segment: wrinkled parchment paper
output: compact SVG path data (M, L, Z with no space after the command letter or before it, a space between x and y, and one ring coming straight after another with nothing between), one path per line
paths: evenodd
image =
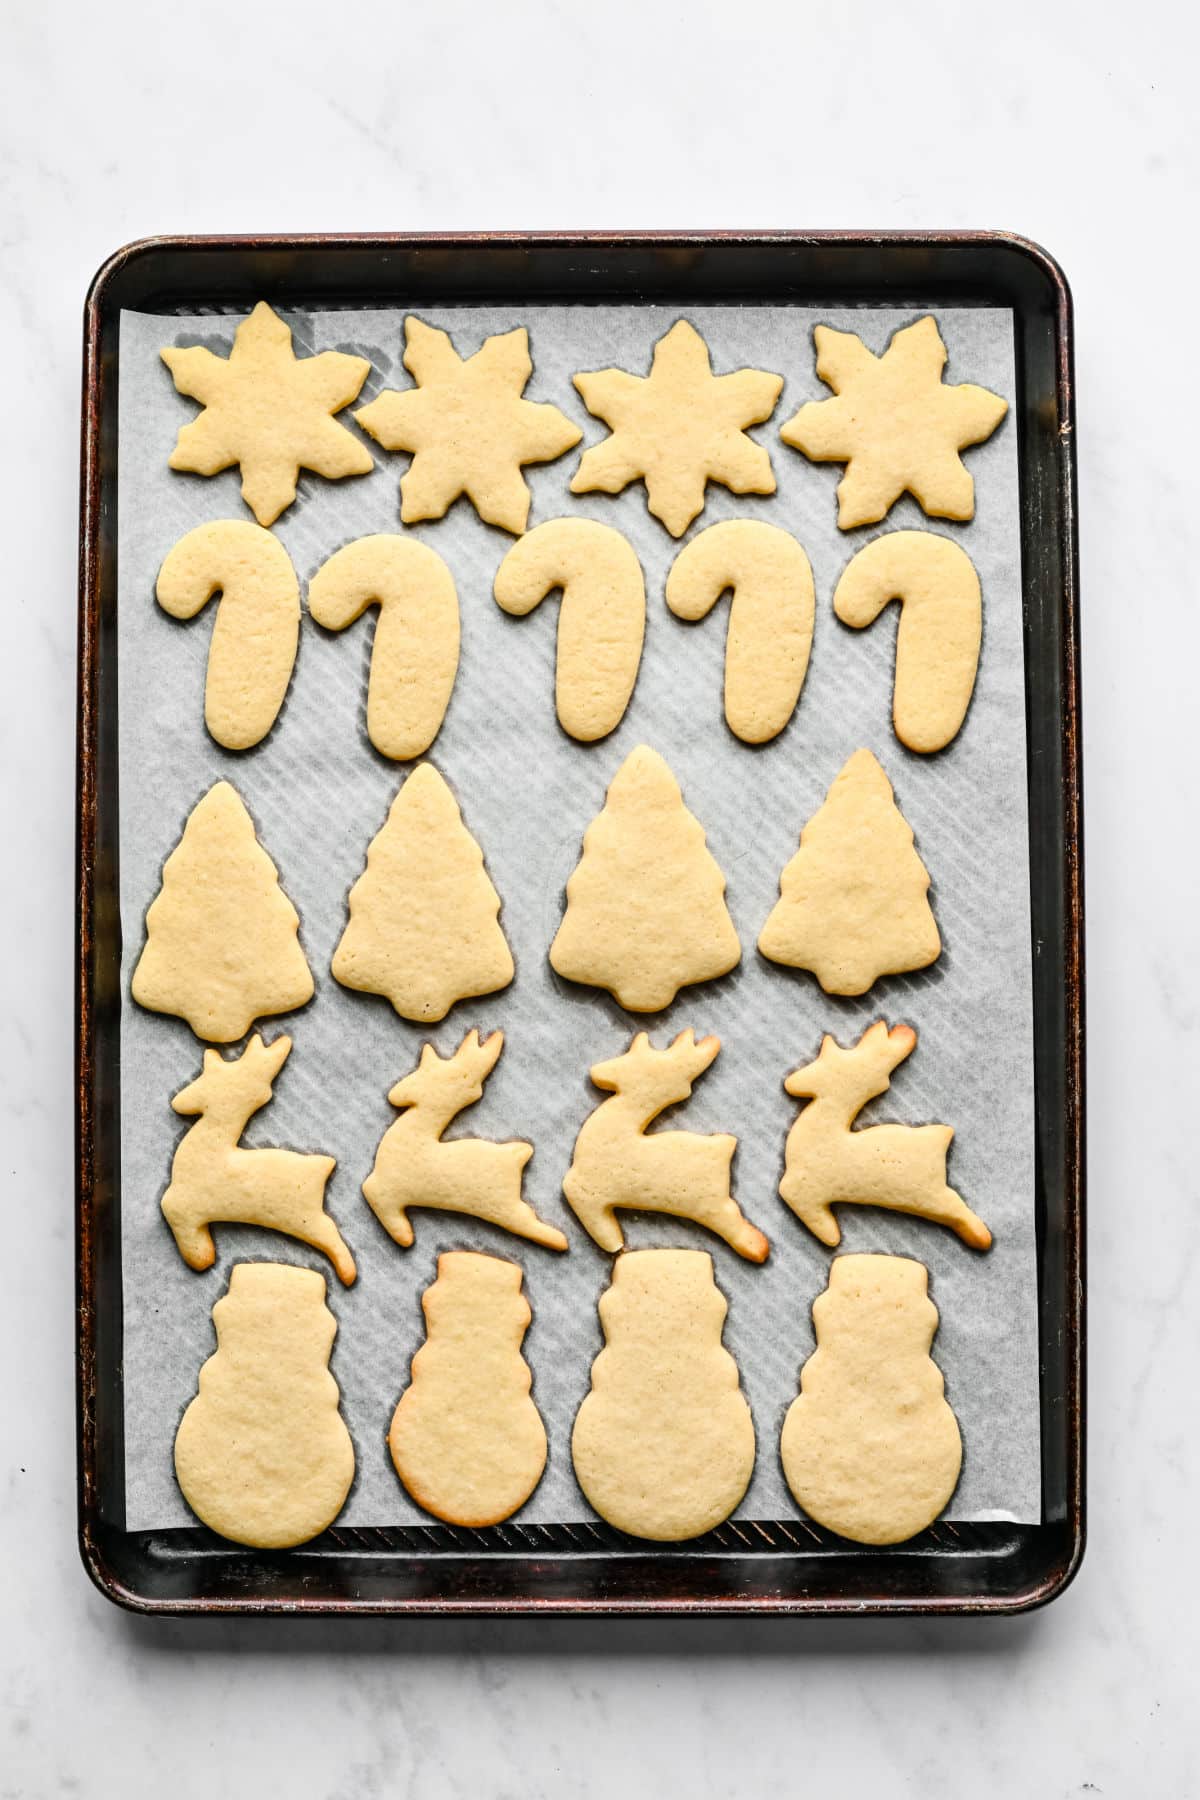
M740 499L713 485L691 535L720 518L760 518L791 529L808 549L818 593L814 652L800 705L785 733L763 749L740 745L722 722L725 604L699 626L674 620L662 596L677 545L648 513L640 484L618 497L568 494L578 451L527 473L534 495L531 524L566 513L612 522L632 541L645 569L649 619L640 678L624 722L608 741L581 747L557 729L553 702L556 601L522 621L500 613L490 591L509 542L461 500L444 520L409 529L449 562L459 593L464 633L458 681L431 757L451 782L499 891L518 974L508 991L459 1006L429 1034L400 1020L385 1000L341 990L328 973L352 885L405 771L374 753L364 731L372 616L337 636L304 619L293 686L270 738L248 753L223 752L203 728L203 688L213 609L182 625L154 603L158 565L183 533L204 520L247 517L236 470L209 480L168 470L176 431L197 409L175 393L159 346L200 341L226 355L236 319L122 316L120 354L119 607L122 931L122 1215L127 1528L147 1530L192 1522L172 1476L174 1431L215 1341L210 1314L238 1258L292 1260L323 1270L340 1328L331 1360L359 1464L342 1523L374 1526L421 1521L391 1467L384 1436L424 1331L419 1302L442 1249L473 1246L521 1261L534 1317L524 1345L551 1444L546 1474L520 1519L570 1523L592 1516L572 1477L569 1432L601 1340L595 1305L611 1266L568 1212L559 1190L579 1124L597 1100L587 1067L620 1052L647 1022L660 1045L684 1027L720 1034L724 1049L675 1124L738 1134L734 1192L773 1245L768 1263L754 1268L701 1228L655 1216L622 1215L628 1246L687 1245L709 1249L730 1308L724 1341L737 1360L758 1433L757 1470L738 1517L795 1518L777 1456L780 1425L812 1345L810 1303L825 1284L831 1257L778 1199L784 1139L797 1108L781 1087L786 1072L815 1054L824 1029L849 1043L877 1016L917 1027L919 1047L863 1118L953 1124L950 1180L996 1235L985 1257L923 1220L842 1207L843 1249L900 1252L926 1261L942 1322L933 1349L962 1429L965 1463L950 1518L1036 1520L1040 1515L1030 935L1016 437L1011 417L970 457L977 517L967 526L929 521L906 499L878 526L842 534L835 527L838 466L816 467L779 443L777 428L803 400L827 394L813 373L813 324L856 329L876 352L916 310L690 307L719 371L755 365L787 376L774 420L753 434L771 450L778 494ZM318 993L307 1009L264 1027L292 1035L294 1051L244 1140L336 1155L326 1201L358 1258L359 1283L344 1291L321 1256L277 1234L217 1226L218 1264L202 1275L183 1265L158 1206L184 1125L168 1102L198 1072L203 1048L184 1024L132 1005L128 986L164 861L197 799L221 776L237 784L297 910ZM563 985L545 959L583 834L624 754L644 740L667 756L725 874L744 961L728 979L682 993L662 1019L633 1020L605 995ZM932 971L883 981L860 1001L828 999L810 976L766 964L753 948L801 829L847 756L866 744L882 759L929 870L945 950ZM464 1217L415 1211L415 1246L402 1252L374 1219L359 1191L393 1111L385 1096L429 1035L444 1055L471 1026L504 1028L507 1046L481 1103L451 1130L534 1143L525 1197L571 1238L561 1256ZM968 723L948 752L920 758L898 745L890 721L896 607L867 632L844 629L832 614L831 590L851 554L881 530L928 525L966 546L983 581L985 644ZM573 372L616 364L642 373L675 308L534 306L423 311L468 354L489 334L528 325L535 368L527 396L556 402L595 442L605 434L570 386ZM409 460L374 447L376 471L341 483L303 476L298 500L275 525L305 585L332 551L368 531L400 531L398 481ZM410 381L402 366L402 310L290 314L298 350L341 348L371 359L363 400ZM949 374L1014 397L1012 327L1006 310L941 310Z

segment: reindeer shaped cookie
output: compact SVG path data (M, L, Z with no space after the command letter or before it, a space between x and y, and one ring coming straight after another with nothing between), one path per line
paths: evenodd
M666 1050L653 1049L645 1032L636 1035L627 1053L591 1067L591 1080L610 1095L585 1121L577 1137L572 1164L564 1181L565 1197L594 1241L609 1253L621 1250L625 1241L613 1208L633 1208L686 1217L709 1228L749 1261L762 1263L769 1252L768 1240L744 1216L730 1192L730 1167L737 1141L732 1135L665 1131L646 1136L646 1128L667 1106L690 1098L694 1080L712 1064L721 1047L715 1035L696 1040L691 1029L680 1033Z
M848 1050L825 1034L817 1059L791 1073L783 1083L789 1094L810 1099L788 1134L780 1194L804 1225L824 1244L834 1247L842 1236L831 1209L837 1203L867 1204L917 1215L949 1227L969 1246L985 1251L992 1244L991 1232L947 1183L946 1161L954 1129L940 1123L911 1127L887 1123L852 1131L853 1121L867 1101L888 1091L890 1073L912 1053L918 1037L907 1024L890 1029L879 1020Z
M266 1046L256 1033L240 1057L227 1062L216 1049L206 1050L202 1074L172 1099L173 1110L183 1115L200 1115L177 1148L162 1208L185 1262L196 1271L210 1268L216 1256L210 1225L221 1221L257 1225L285 1233L327 1254L343 1284L354 1283L355 1261L332 1219L323 1210L324 1191L336 1159L279 1149L246 1149L237 1143L249 1118L271 1100L273 1083L291 1050L291 1038L282 1035Z
M471 1031L450 1058L441 1058L431 1044L424 1045L418 1066L390 1090L389 1101L404 1110L381 1139L372 1173L363 1184L363 1193L381 1223L397 1243L407 1248L413 1241L413 1229L406 1212L412 1207L467 1213L552 1249L567 1250L567 1239L560 1230L542 1221L521 1196L523 1170L533 1153L532 1145L520 1140L498 1143L472 1137L442 1143L441 1134L458 1113L477 1102L503 1048L504 1034L497 1030L481 1042L478 1031Z

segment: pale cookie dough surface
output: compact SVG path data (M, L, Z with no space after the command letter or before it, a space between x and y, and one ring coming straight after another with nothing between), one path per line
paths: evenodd
M234 786L224 780L211 787L190 813L180 840L163 865L161 889L146 913L146 941L132 978L132 996L143 1008L184 1018L198 1037L217 1043L230 1043L243 1036L255 1019L301 1007L313 996L313 978L298 938L299 916L279 883L277 868L256 838L254 824Z
M333 956L332 973L344 987L386 995L402 1018L425 1022L439 1021L458 1000L500 990L513 979L514 961L498 920L501 901L485 870L482 850L465 825L454 794L432 764L421 764L408 776L392 804L385 823L368 847L366 867L349 894L349 920Z
M532 494L521 472L523 465L554 460L580 441L583 432L553 404L528 401L522 394L534 370L525 327L488 338L473 354L463 357L454 347L449 334L411 315L405 322L406 344L403 362L417 384L407 390L386 390L355 415L356 421L386 449L414 453L408 472L400 480L403 522L441 518L456 499L465 494L483 520L519 535L527 526Z
M559 518L537 526L508 551L495 577L494 597L503 611L519 617L529 613L554 589L562 588L556 651L556 713L563 730L580 742L593 742L611 733L620 723L634 689L643 646L646 616L645 585L640 563L628 541L615 528L582 518Z
M439 733L454 685L460 653L460 619L457 593L451 570L437 553L417 540L382 532L357 539L334 553L313 576L308 593L309 611L318 624L332 631L342 631L373 605L380 609L372 642L367 703L367 730L371 743L383 756L404 761L424 754Z
M657 752L643 744L631 751L611 781L603 808L584 833L582 858L567 883L567 909L549 952L556 973L578 983L607 988L628 1011L659 1011L672 1001L681 987L724 975L740 961L740 943L725 901L725 878L706 845L704 828L688 809L670 767Z
M787 1411L779 1450L787 1482L797 1502L816 1522L856 1542L880 1546L904 1541L931 1524L947 1506L959 1478L963 1449L957 1421L945 1398L943 1378L930 1353L939 1313L928 1295L928 1272L923 1264L904 1257L860 1254L839 1256L831 1264L828 1289L812 1304L817 1347L801 1371L801 1393Z
M680 318L654 346L649 376L638 376L619 367L577 374L573 380L589 411L610 426L610 436L585 451L570 484L572 493L617 493L636 480L645 480L648 510L664 524L673 537L679 537L704 508L708 481L719 482L736 494L773 494L777 487L768 452L746 435L746 429L770 418L783 386L783 376L748 368L714 376L709 348L691 322Z
M614 1264L611 1284L598 1303L606 1344L592 1366L591 1387L577 1414L572 1437L572 1456L578 1484L597 1513L617 1529L653 1541L681 1542L714 1528L733 1512L749 1484L755 1458L755 1432L750 1410L741 1392L737 1364L721 1342L727 1304L715 1281L711 1256L702 1251L661 1249L625 1252Z
M814 973L827 994L862 995L881 977L930 966L941 953L940 935L928 897L930 877L915 848L913 832L896 804L888 777L870 749L859 749L834 779L823 804L802 829L799 848L781 872L779 897L760 934L757 947L770 961Z
M338 1518L356 1472L354 1446L339 1410L339 1388L327 1365L338 1324L325 1302L326 1280L314 1271L270 1263L235 1264L227 1293L212 1309L218 1347L200 1369L197 1395L185 1412L175 1440L175 1469L180 1488L191 1510L211 1529L235 1542L259 1548L284 1548L308 1541Z
M422 1296L427 1338L412 1360L411 1382L396 1408L387 1442L400 1481L420 1506L442 1520L465 1527L485 1527L506 1519L527 1501L541 1478L547 1455L546 1431L530 1392L532 1375L520 1351L532 1314L522 1291L522 1269L508 1260L458 1250L438 1257L437 1278Z
M856 334L818 325L814 331L818 377L833 389L835 398L806 403L780 430L782 440L814 461L846 462L846 472L838 486L838 526L847 529L881 520L904 492L911 493L929 516L969 521L974 515L974 481L958 452L987 439L1007 414L1007 401L976 384L948 385L942 379L948 355L935 318L927 316L896 332L884 353L876 357Z
M900 741L918 754L945 749L963 725L975 685L982 634L982 601L979 579L968 554L957 542L932 532L898 531L884 534L858 552L845 569L834 593L834 610L841 621L857 630L870 625L893 598L901 602L901 617L897 635L893 706L893 726Z
M295 357L290 327L265 303L261 301L237 328L227 359L201 346L165 347L160 351L179 392L202 403L200 417L180 428L169 462L172 469L211 476L239 464L242 496L262 527L271 525L294 501L301 467L331 479L371 472L375 463L367 447L332 416L355 400L372 366L363 358L331 350L305 359Z
M227 749L242 750L258 744L272 728L284 700L296 659L300 622L299 586L288 553L278 539L262 527L245 520L218 520L197 527L184 535L165 558L155 588L159 606L180 621L194 617L216 593L221 594L210 642L204 700L205 722L213 739Z

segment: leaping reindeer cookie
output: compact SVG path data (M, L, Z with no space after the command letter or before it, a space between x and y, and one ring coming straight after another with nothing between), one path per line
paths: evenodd
M662 1131L647 1136L647 1128L665 1108L690 1097L694 1081L712 1064L720 1049L720 1039L710 1035L697 1041L691 1029L681 1032L666 1050L653 1049L645 1032L636 1035L627 1053L591 1067L591 1081L610 1096L587 1117L577 1137L572 1164L564 1181L564 1195L585 1228L603 1251L620 1252L625 1241L614 1208L639 1209L688 1218L712 1230L748 1261L763 1263L770 1249L767 1238L745 1218L730 1191L730 1168L737 1141L733 1135Z
M227 1062L215 1048L205 1051L202 1074L173 1098L171 1107L181 1115L199 1115L174 1154L170 1183L160 1203L182 1257L192 1269L211 1268L216 1256L210 1225L220 1222L256 1225L291 1235L327 1255L344 1285L354 1283L356 1270L352 1254L323 1206L325 1186L336 1165L334 1157L273 1148L248 1150L237 1143L250 1117L272 1099L273 1083L291 1050L291 1039L284 1034L268 1045L255 1033L240 1056Z
M947 1156L954 1128L943 1124L912 1126L885 1124L852 1130L853 1122L867 1101L888 1091L891 1073L915 1048L918 1036L911 1027L899 1024L890 1030L882 1019L868 1028L855 1046L846 1050L825 1034L817 1059L791 1073L783 1083L788 1093L808 1100L788 1134L780 1194L799 1219L825 1245L836 1247L842 1235L831 1208L840 1203L868 1204L919 1216L949 1227L970 1247L986 1251L993 1241L989 1229L947 1183Z

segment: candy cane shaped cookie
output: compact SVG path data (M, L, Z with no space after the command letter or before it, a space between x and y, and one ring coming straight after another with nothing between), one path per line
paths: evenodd
M607 736L620 723L636 683L645 630L645 589L641 566L631 545L616 528L587 519L560 518L544 522L518 541L501 562L494 583L494 597L503 610L515 616L526 616L554 589L562 589L557 641L556 710L561 727L577 741L592 742Z
M740 740L753 745L771 740L785 728L798 702L808 668L814 624L814 587L810 564L802 545L787 531L762 521L723 521L704 530L677 555L666 584L666 601L677 618L693 621L705 618L725 591L733 589L726 641L724 704L728 726Z
M456 678L461 643L458 596L450 570L438 554L415 539L395 534L376 534L360 538L334 553L315 574L308 588L310 615L325 628L339 632L357 620L368 607L378 604L379 614L372 647L367 705L367 733L375 749L392 760L405 761L424 754L439 732Z
M834 609L840 621L858 630L871 624L893 598L901 602L901 614L897 637L893 709L894 729L899 740L914 752L931 753L951 743L964 721L976 679L981 641L982 622L980 581L970 558L956 542L936 533L904 529L881 536L857 553L843 572L834 594Z
M221 594L210 644L205 693L205 720L210 735L226 749L243 750L258 744L270 732L286 695L297 653L300 613L298 582L287 551L269 530L245 520L219 520L196 527L179 540L162 564L156 587L158 605L181 621L195 617L216 592Z

